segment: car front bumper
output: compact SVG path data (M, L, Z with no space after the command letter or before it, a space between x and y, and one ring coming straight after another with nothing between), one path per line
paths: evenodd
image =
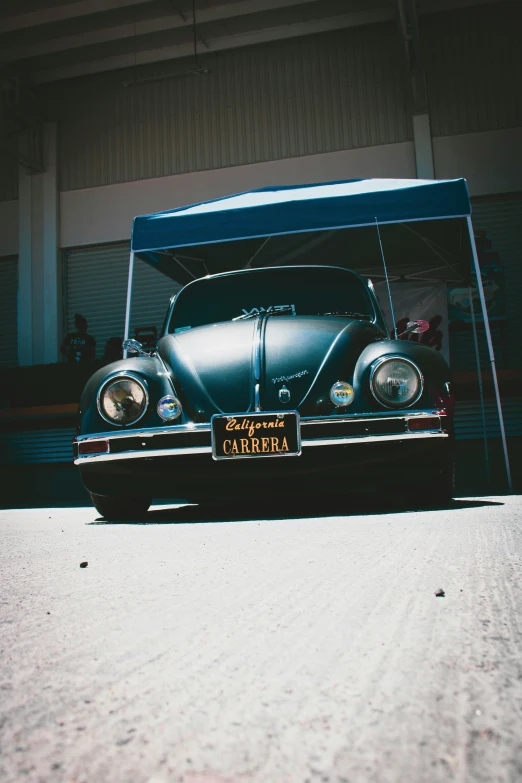
M202 497L218 493L243 494L269 484L274 489L299 487L317 482L321 488L355 488L379 486L434 476L443 470L451 449L452 437L445 412L434 410L300 419L302 453L298 456L270 457L264 456L215 461L212 457L210 424L181 425L145 430L131 430L80 436L74 442L75 462L80 468L84 483L89 491L99 494L144 494L154 497ZM96 441L107 442L105 453L79 455L79 446L83 443L94 445Z

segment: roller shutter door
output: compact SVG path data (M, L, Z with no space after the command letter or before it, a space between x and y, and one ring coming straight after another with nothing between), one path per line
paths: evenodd
M8 432L2 434L0 450L0 464L60 463L73 461L73 451L72 444L75 433L74 428Z
M498 322L492 322L491 329L498 368L522 368L522 356L517 326L520 321L520 304L522 300L522 194L500 196L474 199L472 203L472 218L475 231L485 230L492 243L492 250L499 254L501 265L504 271L506 298L506 321L502 324ZM475 370L475 352L471 331L451 333L451 355L452 367L456 370ZM479 329L479 343L482 368L488 363L487 348L483 329Z
M14 258L1 258L0 263L0 332L1 336L0 345L0 367L6 367L18 365L18 261Z
M129 257L129 244L120 244L68 250L65 254L66 322L66 332L74 332L74 314L79 313L87 319L89 325L88 332L96 339L97 357L102 358L106 341L113 336L123 338L124 329ZM170 298L181 286L140 260L136 258L134 278L130 336L134 335L134 329L139 326L156 326L159 333Z
M474 439L483 437L483 429L481 408L479 401L463 401L456 404L455 415L455 438L460 439ZM522 397L502 399L502 406L506 436L511 437L522 437ZM500 428L496 404L495 400L486 400L485 405L486 430L488 438L500 438Z

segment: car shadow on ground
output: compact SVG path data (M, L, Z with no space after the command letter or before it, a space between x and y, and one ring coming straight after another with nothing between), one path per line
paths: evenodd
M502 501L483 498L457 498L448 504L426 507L410 505L399 497L382 499L374 494L353 494L349 495L322 497L282 497L260 502L257 498L252 503L225 501L211 503L178 505L174 507L152 508L142 518L120 522L109 521L99 517L88 525L100 525L123 524L147 525L267 521L276 521L290 519L307 519L331 517L347 517L401 513L410 513L442 511L457 511L463 509L505 505Z

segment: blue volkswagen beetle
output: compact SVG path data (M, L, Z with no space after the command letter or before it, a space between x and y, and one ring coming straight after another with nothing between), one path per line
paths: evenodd
M74 459L97 510L107 519L135 518L147 511L152 499L178 497L200 502L218 497L251 498L276 492L345 491L367 487L382 490L398 487L425 503L449 500L453 491L452 403L449 368L441 355L426 345L390 338L372 285L354 272L334 266L289 266L228 272L198 279L185 286L171 301L155 351L145 352L137 341L127 341L132 356L107 366L92 375L81 397ZM406 329L422 332L424 322L411 322Z

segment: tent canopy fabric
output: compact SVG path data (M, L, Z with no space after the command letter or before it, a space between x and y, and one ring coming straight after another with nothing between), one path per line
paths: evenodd
M324 263L318 254L337 264L360 270L363 265L368 271L377 260L375 239L377 234L381 259L386 255L399 279L417 277L422 265L430 264L423 272L448 280L448 271L463 280L468 277L471 251L486 332L501 431L508 485L510 492L512 487L507 446L486 305L471 221L471 208L466 180L440 180L358 179L337 182L299 186L265 188L155 214L136 217L133 222L125 330L126 339L129 332L134 253L169 277L183 283L212 272L263 265L281 265L294 259L299 263ZM260 256L271 245L266 259ZM359 226L359 232L346 231ZM477 353L477 367L480 372L480 361ZM437 233L429 233L435 224ZM464 241L467 228L468 242Z
M231 241L307 232L331 230L353 227L436 219L464 217L471 214L471 210L467 185L465 179L443 180L358 179L340 182L295 186L265 188L163 212L134 218L130 248L136 253L146 255L147 251L157 251Z

